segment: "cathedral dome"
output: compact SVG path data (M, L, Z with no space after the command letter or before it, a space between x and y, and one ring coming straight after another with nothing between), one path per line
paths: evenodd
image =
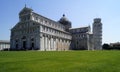
M71 23L65 16L65 14L63 14L63 17L58 21L63 24L67 22L67 23Z

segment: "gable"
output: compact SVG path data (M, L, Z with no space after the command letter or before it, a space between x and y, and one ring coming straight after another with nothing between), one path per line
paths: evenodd
M33 10L29 8L25 7L20 11L19 15L26 14L32 12Z

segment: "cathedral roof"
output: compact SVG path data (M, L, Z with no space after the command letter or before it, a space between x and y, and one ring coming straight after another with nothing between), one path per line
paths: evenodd
M69 28L72 30L73 29L79 29L86 28L90 28L90 26L84 26L84 27L73 28Z
M0 43L10 43L10 41L8 40L0 40Z

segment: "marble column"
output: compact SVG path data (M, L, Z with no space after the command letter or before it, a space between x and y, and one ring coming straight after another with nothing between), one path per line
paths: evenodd
M42 40L42 45L41 49L43 52L45 47L44 43L45 43L44 39L45 39L43 35Z
M44 51L46 51L46 36L44 36Z
M45 52L47 49L47 37L45 37Z
M65 48L65 40L63 40L63 50L67 50Z
M54 36L53 38L53 41L52 44L54 50Z
M49 52L49 38L47 36L47 49Z
M42 35L40 38L40 50L43 51L44 49L44 37Z
M51 50L50 47L50 38L48 38L48 50L50 51Z
M60 39L60 52L62 49L62 39Z
M58 38L56 38L56 49L53 50L58 50Z
M53 51L53 37L51 37L51 48Z
M58 52L60 49L60 39L58 39Z
M48 52L48 35L46 38L46 49Z
M54 43L53 41L54 47L53 47L55 51L56 47L56 42L55 41L56 39L54 37Z

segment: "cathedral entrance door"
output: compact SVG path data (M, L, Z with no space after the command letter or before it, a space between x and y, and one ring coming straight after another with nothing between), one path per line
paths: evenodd
M26 41L23 41L23 47L26 51Z
M18 49L18 44L16 44L16 49Z
M34 49L34 43L31 44L32 50Z

